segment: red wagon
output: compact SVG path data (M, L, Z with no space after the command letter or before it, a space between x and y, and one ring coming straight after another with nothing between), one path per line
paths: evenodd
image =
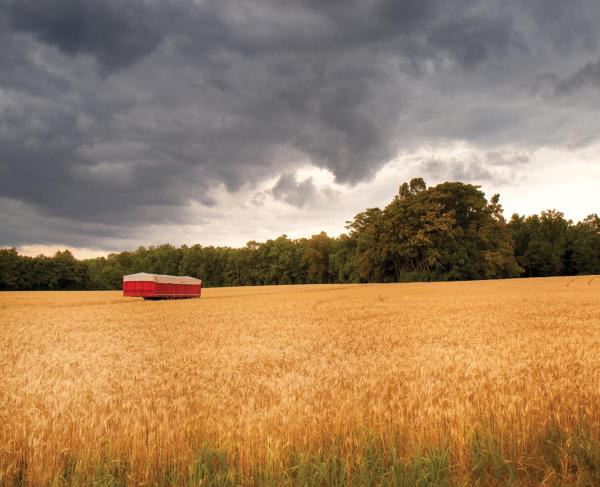
M201 280L186 276L175 276L145 273L137 273L123 276L123 295L129 297L142 297L145 299L178 299L199 297L201 294Z

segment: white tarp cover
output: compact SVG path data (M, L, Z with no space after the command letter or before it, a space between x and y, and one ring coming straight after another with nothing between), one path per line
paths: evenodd
M176 276L156 274L146 273L138 273L134 274L128 275L123 276L123 282L130 281L147 281L159 283L176 284L190 284L197 285L201 284L201 280L187 276Z

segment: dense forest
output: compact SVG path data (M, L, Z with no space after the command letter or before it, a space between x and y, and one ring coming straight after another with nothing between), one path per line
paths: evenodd
M123 275L138 272L199 276L205 286L233 286L279 284L385 282L483 279L584 274L600 274L600 217L594 214L577 223L565 219L561 212L550 210L531 216L514 215L506 222L497 194L488 201L478 186L456 182L448 182L428 188L421 177L400 185L398 193L384 209L370 208L356 215L347 225L348 233L333 238L323 232L309 238L291 239L284 235L262 243L251 241L241 248L194 245L177 248L168 244L115 253L94 259L78 260L67 250L57 253L52 257L43 256L33 257L21 256L14 248L0 249L0 290L119 289Z

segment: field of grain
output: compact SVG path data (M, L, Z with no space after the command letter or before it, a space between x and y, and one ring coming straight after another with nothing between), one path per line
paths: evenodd
M476 282L262 287L205 289L200 300L147 302L112 292L0 292L0 485L422 485L563 484L598 485L600 478L600 277L577 277Z

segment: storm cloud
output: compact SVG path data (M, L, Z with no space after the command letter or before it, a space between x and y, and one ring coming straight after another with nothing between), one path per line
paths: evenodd
M530 152L545 147L572 148L582 140L594 139L599 120L599 40L594 20L600 17L600 4L594 0L559 1L403 0L344 1L280 0L0 0L0 193L3 217L0 246L54 242L83 246L100 234L106 249L124 235L133 240L150 225L202 225L219 210L218 194L257 194L256 188L270 184L263 194L290 205L310 209L310 202L334 199L337 192L319 188L311 178L298 179L295 172L308 167L329 171L335 185L351 188L369 181L390 161L433 144L467 143L491 157L420 164L425 174L504 183L511 171L528 165ZM40 225L41 220L59 222L56 226Z

